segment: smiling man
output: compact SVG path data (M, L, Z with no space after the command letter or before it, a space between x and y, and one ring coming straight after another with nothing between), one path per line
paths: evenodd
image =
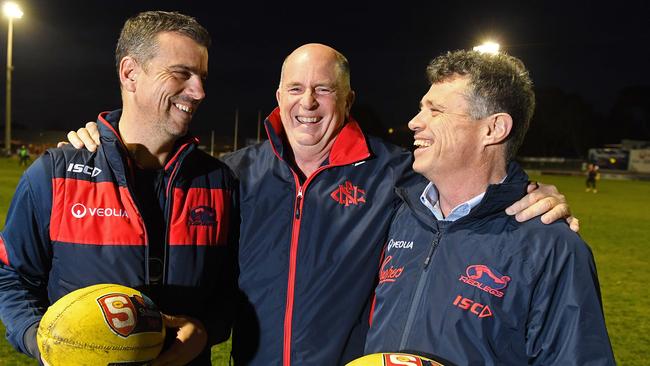
M38 358L35 335L40 319L48 306L72 290L100 283L115 283L137 288L150 297L166 315L164 321L170 328L166 350L152 365L210 365L210 345L229 338L232 315L230 309L236 285L235 260L231 254L237 231L236 184L227 166L199 150L196 139L187 135L192 116L205 96L203 82L207 75L209 34L194 18L176 13L153 11L139 14L125 22L116 49L116 64L121 87L122 109L101 113L97 121L102 142L96 153L66 147L49 150L30 167L20 181L7 216L7 222L0 236L0 312L10 342L22 352Z
M391 224L388 235L389 242L408 242L410 246L387 246L366 348L367 353L402 351L441 359L459 365L614 365L614 360L605 325L595 264L589 247L561 221L546 226L534 219L519 224L503 210L525 194L528 176L512 159L524 139L535 105L532 83L522 61L504 54L491 55L470 51L455 51L438 57L431 62L427 70L431 86L420 102L420 111L408 124L414 135L414 170L427 180L411 187L397 189L402 202ZM382 275L387 272L399 274L382 281Z
M266 126L270 141L232 153L225 160L235 172L240 182L242 217L239 257L240 274L239 284L247 306L242 306L234 327L233 352L236 364L269 365L339 365L361 354L367 326L369 303L385 231L394 203L393 187L408 174L411 153L373 137L366 137L349 113L354 97L350 84L348 61L339 52L322 44L308 44L298 48L287 57L283 65L276 95L278 106L267 119Z

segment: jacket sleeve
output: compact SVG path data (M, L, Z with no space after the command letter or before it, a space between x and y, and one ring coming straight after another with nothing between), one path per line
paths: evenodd
M34 162L19 181L8 212L5 226L0 235L0 317L6 328L6 335L9 342L18 350L33 357L39 356L34 350L35 339L25 340L25 332L31 327L30 337L34 336L34 327L40 320L48 306L47 287L48 274L51 266L51 248L49 238L49 222L51 203L51 165L49 156L45 155Z
M532 296L527 328L526 347L530 365L615 365L614 358L605 323L597 274L592 254L588 246L573 232L562 238L547 258Z

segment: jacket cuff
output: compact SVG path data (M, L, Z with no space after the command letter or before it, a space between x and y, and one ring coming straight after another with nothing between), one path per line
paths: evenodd
M39 324L38 321L27 328L23 336L23 344L26 351L28 355L40 361L40 352L38 348L37 341L36 337Z

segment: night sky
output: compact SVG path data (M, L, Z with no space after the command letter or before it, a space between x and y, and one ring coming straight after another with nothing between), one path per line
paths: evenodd
M529 69L537 88L557 88L566 93L577 95L605 116L622 89L633 86L650 87L650 59L647 49L650 44L650 7L646 1L601 2L597 5L567 1L512 2L430 1L425 6L392 1L343 2L311 1L307 2L193 1L116 1L24 0L19 2L26 15L14 23L13 121L16 128L68 130L96 117L98 112L119 107L120 101L113 54L118 34L125 19L143 10L176 10L196 17L212 34L207 95L196 116L192 128L197 132L213 130L219 135L232 134L235 109L240 110L240 134L255 138L258 109L264 117L273 109L280 67L285 56L302 43L319 42L333 46L347 56L351 64L353 89L357 92L356 113L367 117L363 125L376 127L377 131L405 125L416 111L420 97L428 88L424 70L430 59L447 50L468 49L488 38L498 41L505 51L522 59ZM0 61L5 68L7 25L4 17L0 27ZM4 121L4 86L1 90L1 116Z

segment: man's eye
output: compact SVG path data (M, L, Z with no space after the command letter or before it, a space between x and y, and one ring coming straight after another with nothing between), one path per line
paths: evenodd
M325 95L330 94L333 92L333 89L326 87L317 87L315 90L317 94L321 95Z
M292 94L297 94L301 92L302 92L302 88L298 87L290 87L289 89L288 87L288 92Z
M191 76L191 74L189 72L185 71L175 71L174 74L176 77L181 78L186 80L190 78Z

